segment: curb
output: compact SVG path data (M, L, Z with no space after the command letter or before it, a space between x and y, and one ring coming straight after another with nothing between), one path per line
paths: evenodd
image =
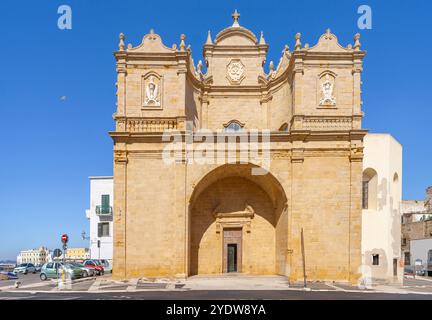
M31 288L35 288L44 286L48 284L55 283L57 279L51 279L51 281L45 281L27 285L21 286L20 288L24 289ZM0 287L0 292L26 292L26 290L22 290L18 291L12 289L15 289L15 285L10 285L12 286ZM97 279L96 277L86 277L88 278L83 278L72 280L72 284L74 284ZM48 292L46 291L38 291L41 292Z

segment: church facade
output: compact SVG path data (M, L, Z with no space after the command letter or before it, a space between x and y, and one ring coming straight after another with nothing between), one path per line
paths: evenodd
M114 278L155 277L187 277L193 275L213 275L233 272L255 275L285 275L292 281L302 280L305 270L308 280L335 280L356 283L359 277L361 263L363 140L367 130L362 129L361 90L362 60L366 53L360 49L359 35L355 35L353 45L341 46L333 33L328 29L313 47L303 43L300 34L295 35L295 47L291 50L286 46L277 65L270 61L268 73L264 69L268 47L262 32L259 37L239 24L239 14L235 11L232 26L221 31L213 38L210 32L203 47L203 61L195 64L183 34L178 45L166 47L154 30L146 35L139 46L125 45L125 35L120 35L119 50L114 53L117 63L117 109L114 115L116 127L110 134L114 142L114 207L113 274ZM218 151L232 150L231 157Z

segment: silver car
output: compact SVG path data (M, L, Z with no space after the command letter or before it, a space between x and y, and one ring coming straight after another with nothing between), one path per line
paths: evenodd
M28 274L29 272L34 274L35 272L36 274L36 269L34 265L31 263L22 263L15 268L13 272L17 274L19 273Z

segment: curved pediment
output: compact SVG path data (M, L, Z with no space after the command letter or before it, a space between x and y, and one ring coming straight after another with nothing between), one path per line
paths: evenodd
M215 45L256 45L258 41L254 33L247 29L242 27L229 27L219 32L216 37L214 41Z
M309 49L309 51L314 52L346 52L350 50L346 48L345 48L339 44L337 37L333 34L331 32L329 28L319 39L317 44Z
M177 50L173 48L169 48L164 45L161 38L158 34L155 34L151 29L150 33L144 36L142 42L139 46L135 47L128 45L127 51L130 52L155 52L159 53L168 52L174 52Z

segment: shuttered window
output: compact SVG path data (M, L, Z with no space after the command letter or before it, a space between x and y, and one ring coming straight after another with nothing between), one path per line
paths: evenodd
M110 199L109 195L102 195L101 206L102 204L102 213L108 213L109 211L110 203Z

